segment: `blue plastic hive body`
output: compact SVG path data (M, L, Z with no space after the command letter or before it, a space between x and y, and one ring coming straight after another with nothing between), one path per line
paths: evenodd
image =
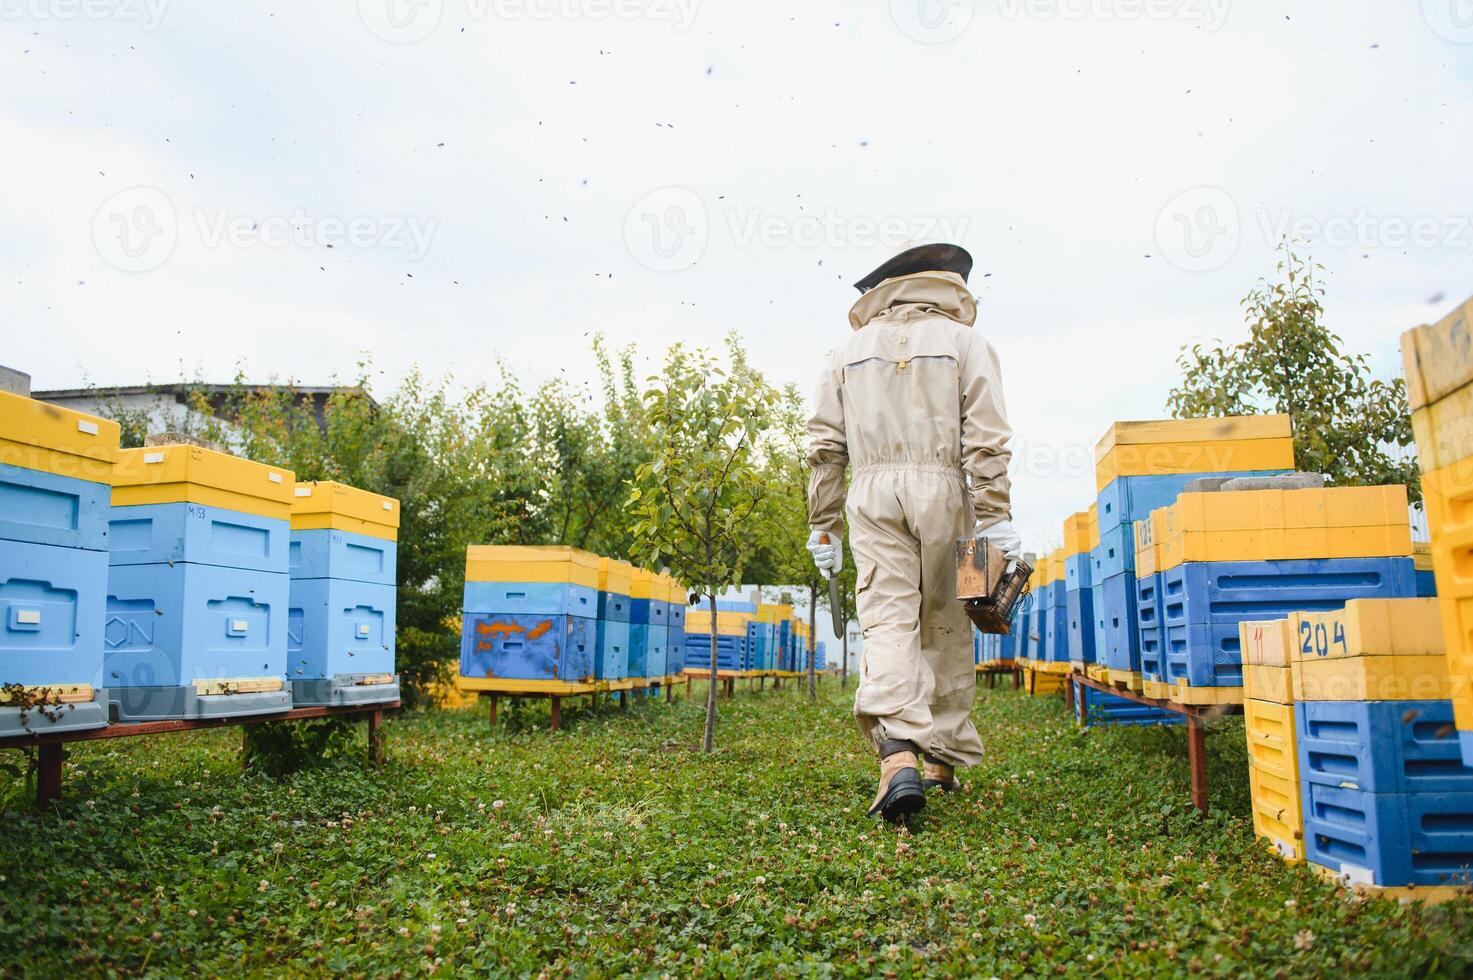
M392 586L396 584L397 542L362 534L330 529L291 530L289 542L289 572L296 579L335 578ZM508 583L483 583L502 586ZM499 608L512 611L511 607L504 606Z
M1108 644L1105 622L1103 616L1103 610L1105 605L1104 588L1103 580L1092 580L1091 589L1091 600L1093 635L1093 646L1097 663L1104 663Z
M529 680L558 680L574 683L585 682L594 676L595 621L591 618L554 614L491 614L469 613L463 617L460 672L465 677Z
M1134 582L1141 668L1142 677L1164 683L1168 680L1164 633L1160 623L1161 610L1159 601L1160 589L1159 573L1149 576L1137 577Z
M1055 583L1052 596L1058 599L1049 608L1046 613L1047 645L1047 658L1049 662L1066 663L1071 659L1071 652L1066 595L1061 583Z
M285 574L289 571L289 521L208 506L184 502L112 507L109 532L111 565L128 566L185 562Z
M108 547L108 522L111 488L106 484L57 475L46 472L0 464L0 541L13 541L105 552Z
M538 615L572 615L595 619L598 603L598 591L590 587L563 583L466 582L464 587L462 611L469 613L494 613L499 612Z
M1051 602L1053 584L1049 583L1042 586L1033 592L1033 601L1031 613L1030 636L1032 644L1031 659L1038 661L1047 661L1049 657L1049 636L1047 626L1047 617Z
M0 648L0 682L27 685L84 684L103 685L103 629L107 588L108 563L107 552L8 540L0 544Z
M630 624L626 621L599 619L595 624L593 642L592 676L606 680L645 676L644 651L634 652L630 642Z
M1432 570L1417 570L1415 574L1416 588L1416 595L1423 598L1436 597L1437 593L1435 574Z
M1017 658L1021 631L1016 618L1011 625L1011 632L997 637L997 659L1004 660L1012 660Z
M1093 557L1091 552L1082 552L1065 559L1065 586L1067 590L1086 589L1090 588L1092 584L1092 573Z
M826 641L818 641L815 646L815 660L814 667L815 671L824 671L827 667L826 646Z
M717 662L718 670L729 671L741 671L745 652L745 637L717 635ZM709 670L710 658L710 634L704 633L686 632L686 669L693 669L705 672Z
M651 624L644 627L648 632L646 651L646 677L664 677L669 671L669 631L666 625Z
M1282 470L1258 470L1254 471L1157 475L1153 476L1119 476L1099 492L1097 499L1097 521L1102 535L1126 522L1133 522L1146 519L1152 510L1171 505L1189 482L1204 477L1234 478L1275 475L1287 472Z
M334 677L341 675L393 673L396 624L396 590L394 586L331 578L292 579L290 585L287 678L292 681Z
M626 623L630 622L631 600L628 595L599 590L597 601L597 619Z
M1157 574L1159 617L1164 628L1169 681L1199 686L1242 686L1238 626L1241 621L1283 618L1294 611L1321 611L1342 608L1350 599L1411 597L1416 592L1411 558L1379 558L1187 563Z
M686 661L685 626L685 614L686 608L683 604L672 603L667 606L667 672L673 674L680 673L684 669Z
M626 662L627 676L638 678L651 676L648 666L649 640L650 627L648 623L631 623L627 627L627 649Z
M1133 572L1135 568L1134 533L1134 522L1129 522L1110 530L1101 532L1101 544L1091 551L1091 573L1093 582L1105 580L1126 572Z
M1465 765L1473 766L1473 731L1459 730L1458 736Z
M717 604L718 611L728 611L752 613L757 613L757 605L754 603L737 600L718 599Z
M1351 702L1319 701L1294 704L1300 778L1318 783L1374 793L1440 793L1473 792L1473 768L1464 766L1449 700Z
M183 562L176 565L113 565L109 571L106 618L103 631L105 686L109 688L185 686L196 680L275 676L285 678L290 580L286 574Z
M630 624L646 624L658 626L666 626L668 622L669 603L663 600L655 600L647 598L632 598L630 602Z
M1309 861L1346 873L1352 880L1383 886L1468 886L1473 859L1473 793L1374 793L1325 785L1314 781L1301 781L1306 855Z
M1097 656L1112 670L1137 672L1141 670L1134 572L1123 572L1103 580L1100 607L1095 613L1102 625L1105 638L1105 647L1102 658L1097 649Z
M1092 664L1096 662L1095 638L1093 604L1093 592L1091 588L1069 589L1066 594L1066 607L1068 626L1068 641L1069 659L1073 662Z

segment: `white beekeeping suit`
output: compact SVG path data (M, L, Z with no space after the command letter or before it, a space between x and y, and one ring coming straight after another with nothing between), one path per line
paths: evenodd
M969 714L975 688L970 622L955 595L955 546L957 539L979 529L1013 558L1022 550L1010 522L1008 428L997 356L986 340L972 330L977 308L964 280L972 260L956 246L923 246L896 257L858 285L866 290L848 314L853 331L833 353L820 378L809 434L809 513L815 542L823 531L836 543L846 514L857 575L857 609L864 640L855 710L860 727L882 757L882 778L874 809L893 820L924 805L924 795L908 788L920 782L915 752L926 756L926 784L956 789L953 767L979 763L983 748ZM813 544L816 562L838 564L840 551ZM845 469L853 469L846 502Z

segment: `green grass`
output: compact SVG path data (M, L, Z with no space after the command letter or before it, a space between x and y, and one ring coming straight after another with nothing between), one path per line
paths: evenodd
M1473 904L1424 908L1350 899L1264 852L1250 832L1241 721L1225 720L1208 737L1215 811L1204 821L1187 808L1185 740L1179 730L1075 729L1057 699L979 690L976 717L990 753L986 764L967 773L968 794L934 800L911 831L885 828L866 819L874 766L854 731L845 696L831 679L812 706L791 688L724 700L715 756L700 755L700 705L651 703L632 710L566 711L564 731L548 733L544 704L508 712L493 736L480 710L410 714L388 723L389 764L378 770L348 758L280 780L240 772L236 730L79 744L70 755L63 799L44 815L30 813L17 780L0 784L0 972L12 975L346 973L781 975L1045 974L1466 975L1473 967Z

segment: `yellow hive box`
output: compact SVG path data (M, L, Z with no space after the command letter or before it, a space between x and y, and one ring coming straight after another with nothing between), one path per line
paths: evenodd
M1179 704L1205 706L1242 704L1244 700L1244 687L1192 686L1183 681L1170 683L1169 700Z
M629 575L628 595L632 598L651 600L655 598L655 581L656 573L647 570L630 566Z
M1239 624L1241 659L1244 664L1260 665L1278 667L1288 667L1293 661L1293 634L1289 618L1260 621L1245 621Z
M1244 664L1242 669L1243 673L1243 690L1245 698L1286 705L1293 705L1293 668L1288 666L1277 666Z
M1454 706L1456 727L1461 731L1473 731L1473 598L1444 598L1438 600L1447 650L1450 694Z
M1098 503L1091 504L1087 512L1089 524L1088 531L1088 544L1091 551L1099 546L1101 542L1101 537L1098 522Z
M1116 446L1096 461L1096 488L1102 490L1118 477L1265 470L1293 470L1294 453L1292 437L1265 439L1245 439L1226 442L1185 442Z
M1297 745L1295 730L1295 711L1291 704L1276 703L1249 698L1244 701L1245 728L1250 765L1297 785L1299 780Z
M1412 426L1420 463L1424 470L1443 468L1473 456L1473 384L1467 384L1443 398L1412 413Z
M1415 656L1370 656L1337 658L1318 661L1299 661L1293 668L1294 697L1296 701L1449 700L1452 695L1447 656Z
M1405 557L1411 556L1411 529L1408 523L1378 527L1364 527L1304 529L1269 529L1203 532L1189 531L1171 536L1160 546L1160 572L1188 562L1221 561L1260 561L1294 559Z
M1166 508L1159 508L1149 513L1147 518L1135 522L1134 528L1136 559L1136 578L1146 578L1160 570L1163 558L1161 546L1165 539L1165 522Z
M1060 547L1051 552L1048 558L1048 579L1046 584L1063 581L1066 577L1064 548Z
M1436 598L1401 598L1397 599L1359 599L1349 601L1343 609L1323 612L1291 614L1289 627L1293 638L1291 656L1297 661L1315 661L1340 658L1375 657L1444 656L1446 647Z
M120 450L113 471L112 505L117 506L186 502L223 508L270 518L290 519L296 483L292 471L259 463L194 445L169 445Z
M516 582L539 583L565 582L594 589L599 589L599 557L588 552L566 546L473 545L467 548L466 580L472 582Z
M1095 446L1095 459L1097 463L1118 446L1205 443L1224 443L1246 440L1260 440L1292 437L1291 419L1286 415L1256 415L1190 419L1126 421L1115 422ZM1229 472L1225 470L1203 470L1199 472Z
M1473 298L1432 325L1415 328L1403 334L1401 341L1409 406L1414 412L1447 397L1459 389L1473 382Z
M1414 541L1412 554L1415 571L1430 571L1434 568L1430 542Z
M1242 532L1268 529L1307 530L1395 526L1409 523L1407 489L1401 485L1386 486L1313 488L1291 490L1268 490L1186 493L1180 494L1175 503L1166 508L1164 531L1167 537L1187 532Z
M397 531L400 524L400 504L392 498L331 481L314 481L295 483L291 511L291 526L293 530L330 529L362 534L386 540L397 540Z
M1303 825L1302 808L1299 783L1250 765L1250 796L1255 834L1267 840L1287 863L1296 863L1304 861Z
M1090 550L1090 514L1087 510L1069 515L1063 523L1063 546L1061 552L1064 559Z
M1473 456L1452 466L1423 473L1424 500L1432 539L1431 550L1439 596L1451 598L1473 597Z
M630 596L632 579L636 570L630 562L600 556L598 560L598 590L616 595Z
M120 451L120 427L116 422L7 392L0 392L0 463L100 483L111 483L113 468Z

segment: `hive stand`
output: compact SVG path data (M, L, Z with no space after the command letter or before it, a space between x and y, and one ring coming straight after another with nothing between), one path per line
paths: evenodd
M488 716L489 726L494 729L497 725L501 698L548 698L550 709L550 731L560 731L562 699L566 697L588 696L591 701L604 694L619 694L620 709L628 710L630 696L636 693L647 693L663 687L667 702L673 700L674 675L643 678L632 678L578 682L489 678L460 678L458 685L464 690L486 695L489 701Z
M979 679L985 678L985 687L989 689L994 688L999 677L1011 677L1014 690L1021 688L1023 680L1023 672L1021 667L1015 663L1005 664L980 665L976 666L976 673Z
M192 720L172 720L137 723L114 723L102 728L49 734L42 733L0 739L0 748L26 749L33 746L38 748L38 768L35 806L40 810L60 796L63 771L64 745L68 743L237 726L243 727L266 722L303 720L316 718L366 715L368 723L368 758L373 765L381 765L384 758L382 727L383 711L400 708L400 701L367 705L303 707L277 714Z
M1208 811L1208 795L1204 716L1215 718L1225 713L1242 711L1242 705L1186 705L1167 700L1148 697L1138 692L1113 686L1079 673L1070 673L1064 690L1066 707L1075 712L1082 728L1088 725L1088 690L1094 691L1183 715L1188 741L1188 755L1190 770L1190 793L1192 805L1204 817Z

